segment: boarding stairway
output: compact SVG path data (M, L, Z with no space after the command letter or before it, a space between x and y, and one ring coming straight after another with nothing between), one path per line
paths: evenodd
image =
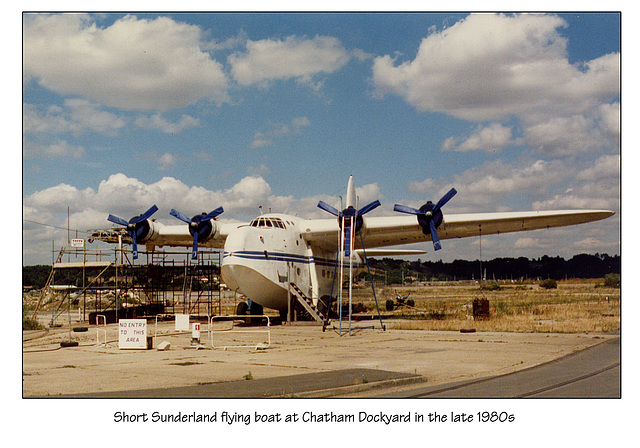
M312 299L306 296L294 282L290 282L290 292L304 308L315 321L323 323L325 321L325 317L321 311L314 305Z

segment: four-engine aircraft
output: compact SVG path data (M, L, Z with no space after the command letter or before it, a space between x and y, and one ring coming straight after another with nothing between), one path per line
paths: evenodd
M221 272L224 283L233 290L244 295L252 301L251 314L262 314L262 306L284 312L289 308L292 289L302 304L305 299L313 309L329 302L329 297L335 298L340 287L334 280L337 264L354 266L358 269L364 266L365 256L403 255L425 251L405 251L381 248L431 241L436 251L441 248L440 240L566 226L600 220L612 216L615 212L604 210L573 210L459 214L443 215L442 208L457 192L453 188L436 203L428 202L418 209L396 204L394 210L400 215L385 217L370 217L364 216L381 204L377 201L358 209L353 179L351 175L348 182L345 209L339 210L321 201L318 206L335 217L322 219L304 219L287 214L273 213L264 214L247 223L220 223L215 218L223 212L222 207L190 218L173 209L170 214L187 224L164 225L150 218L158 210L155 205L139 216L126 220L109 214L108 220L125 228L133 248L133 259L137 258L137 245L144 242L149 250L165 246L192 247L193 258L197 257L198 247L223 249ZM105 237L96 232L93 238L115 243L114 237Z

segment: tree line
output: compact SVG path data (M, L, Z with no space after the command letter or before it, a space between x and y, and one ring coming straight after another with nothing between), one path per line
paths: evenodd
M579 254L566 261L563 257L554 257L544 256L539 258L531 259L525 257L513 258L497 258L486 261L455 260L447 263L440 261L409 261L389 258L377 259L369 259L369 265L375 270L377 279L381 277L381 270L386 274L386 283L400 283L404 280L437 281L447 281L481 279L481 275L485 280L507 280L550 279L561 280L567 278L603 278L608 274L621 274L621 255L610 256L606 254Z
M389 258L367 260L373 270L374 280L385 280L387 284L418 280L423 281L431 281L480 280L481 275L488 280L562 279L569 278L603 278L608 274L621 274L621 255L610 256L606 254L579 254L568 260L559 257L544 256L536 259L522 258L497 258L486 261L455 260L451 262L434 261L411 261ZM37 265L33 266L23 266L23 287L31 287L37 289L43 288L51 271L51 265ZM77 270L61 270L56 273L56 284L69 284L82 286L82 272ZM86 276L98 275L98 271L87 270ZM149 272L149 281L156 277ZM362 273L362 278L368 278L366 273ZM215 273L219 272L216 266Z

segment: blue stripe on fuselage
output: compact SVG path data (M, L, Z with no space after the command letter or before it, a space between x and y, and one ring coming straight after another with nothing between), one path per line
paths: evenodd
M276 261L300 263L305 264L313 264L333 267L335 264L335 259L332 260L324 258L318 258L311 256L306 256L294 254L275 252L270 252L250 251L239 251L235 252L224 252L223 258L231 257L231 256L243 259Z

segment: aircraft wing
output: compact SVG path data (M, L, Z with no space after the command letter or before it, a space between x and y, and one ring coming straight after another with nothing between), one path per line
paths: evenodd
M442 224L437 228L439 239L447 239L541 229L579 224L600 220L612 216L615 212L604 210L562 210L558 211L539 211L457 214L445 214ZM382 247L431 241L431 236L424 233L415 216L398 216L394 217L365 217L363 227L361 231L366 248ZM337 220L320 219L322 220L308 220L304 237L309 241L326 249L336 249L339 229ZM361 239L357 235L354 248L362 248Z
M149 247L161 247L165 246L176 247L191 247L193 244L193 238L189 231L189 226L185 224L177 225L165 225L151 220L148 235L140 242L145 244ZM246 225L248 223L223 223L215 222L215 227L212 235L203 241L199 241L199 247L219 248L223 248L228 235L239 226ZM113 229L105 229L93 230L89 241L98 240L109 243L118 243L119 236L124 243L131 243L132 241L126 230L121 228L115 228Z

